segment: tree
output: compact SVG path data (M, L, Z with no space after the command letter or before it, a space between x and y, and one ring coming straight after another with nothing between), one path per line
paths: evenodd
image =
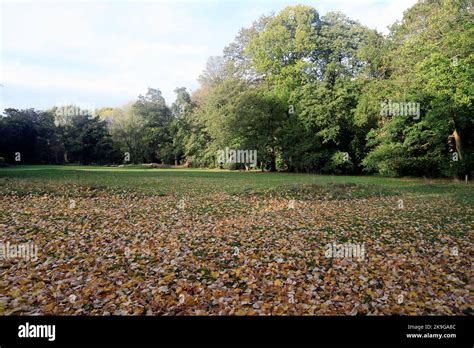
M292 7L287 7L277 15L267 19L265 28L252 37L245 51L251 58L256 70L264 76L271 83L282 85L286 85L288 89L293 89L306 82L310 76L316 72L317 65L314 58L320 40L319 35L321 27L321 21L318 13L313 7L299 5Z
M65 127L63 140L67 153L67 160L72 163L90 164L94 163L101 164L112 162L113 151L112 140L108 132L106 123L100 120L98 116L94 117L87 115L74 115L71 120L71 124Z
M245 51L251 56L256 68L265 78L268 90L282 98L282 102L290 106L294 114L288 114L287 121L281 131L281 154L282 167L292 170L302 170L334 172L343 170L347 172L354 169L353 160L361 161L360 156L363 152L365 134L361 134L365 130L355 127L354 112L363 83L362 78L368 64L361 53L368 42L376 36L374 31L370 30L340 13L329 13L321 18L314 8L300 5L286 8L277 15L266 19L266 25L262 30L253 35ZM341 165L340 156L347 158L350 152L349 160Z
M188 137L191 130L190 123L190 117L195 107L195 103L192 101L191 96L185 87L175 88L176 99L171 108L173 118L170 125L170 130L173 140L173 146L172 144L175 166L185 159L185 150L186 140Z
M122 158L122 161L127 162L127 152L130 156L129 161L133 163L139 163L143 162L145 155L146 143L143 134L145 130L146 123L142 116L135 112L132 104L128 104L120 108L110 110L100 118L108 117L110 133L116 147L120 153Z
M472 171L473 162L472 153L473 143L466 135L473 131L472 114L472 92L470 88L474 74L472 67L473 59L472 45L473 21L469 11L469 2L453 0L445 1L432 0L418 3L406 12L402 21L391 28L389 57L391 66L388 78L376 89L371 90L371 98L381 101L388 100L403 102L416 102L420 104L421 116L416 120L411 117L401 116L388 119L380 118L380 127L369 134L369 144L372 148L364 162L367 171L373 170L392 175L460 175Z
M159 89L148 88L146 95L140 95L137 101L132 106L133 112L145 121L145 127L143 131L143 137L146 144L145 151L145 160L152 162L170 162L174 160L172 148L172 138L170 132L170 126L172 118L170 109L167 106L164 98L163 98Z
M210 86L221 83L230 78L232 78L232 63L228 60L222 56L212 56L208 58L204 72L199 76L198 80L202 85L206 85Z
M4 111L5 117L0 118L0 157L6 158L8 162L15 163L15 154L19 152L21 161L18 163L62 163L63 153L63 148L59 138L59 131L55 125L53 115L49 112L36 111L33 109L19 110L10 108Z

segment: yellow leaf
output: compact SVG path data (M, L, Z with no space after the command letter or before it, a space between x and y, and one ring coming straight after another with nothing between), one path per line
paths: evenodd
M14 298L20 297L21 295L21 291L18 289L14 290L13 289L10 293L10 296Z
M48 312L52 312L53 311L55 307L55 303L53 302L51 303L50 303L47 305L43 307L44 311L48 313Z
M45 285L46 284L42 281L41 281L37 283L36 284L34 287L34 289L40 289L44 287Z
M175 276L175 275L176 274L172 273L168 275L163 278L164 283L165 282L169 282L173 280Z

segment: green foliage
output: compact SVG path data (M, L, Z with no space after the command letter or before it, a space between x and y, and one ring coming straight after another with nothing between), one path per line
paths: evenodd
M324 169L327 172L339 174L343 173L350 172L353 167L353 163L348 153L346 152L336 151L331 157L329 162Z
M5 158L8 163L15 163L15 153L19 153L21 159L20 163L24 164L33 163L63 163L63 146L60 141L60 133L54 122L54 118L51 113L38 111L31 109L23 110L7 109L4 111L5 117L0 117L0 155Z
M378 126L371 131L368 144L370 148L369 153L363 162L367 171L375 171L388 175L396 175L461 176L472 171L472 156L473 144L469 136L473 129L472 117L473 111L472 81L474 77L473 62L473 19L469 14L468 1L434 1L419 2L407 11L402 22L393 26L389 44L390 50L382 51L385 56L381 61L391 60L390 73L373 82L374 87L365 88L363 99L365 103L358 105L357 119L360 124L373 124L376 117L375 101L381 102L388 99L404 102L415 101L421 105L421 114L418 120L409 117L397 116L387 119L379 118ZM454 152L458 153L459 161L452 161Z
M149 88L145 96L140 95L138 99L133 105L133 113L135 113L144 120L145 126L142 132L142 136L146 145L145 148L145 160L151 162L168 163L174 159L172 148L172 138L170 132L170 127L172 119L171 111L167 106L163 97L159 89Z
M258 167L263 170L341 174L374 173L391 176L461 176L473 173L474 154L473 94L474 67L472 2L468 0L428 0L418 2L405 12L402 20L391 26L389 35L385 36L338 12L331 12L321 16L314 7L301 5L287 7L278 13L262 16L249 27L241 29L235 39L225 48L222 56L210 57L199 79L201 86L191 95L184 87L175 89L176 100L169 108L159 89L149 88L146 94L123 108L105 108L98 110L98 117L74 115L76 107L69 106L66 113L58 114L56 108L46 112L7 110L6 117L0 120L0 155L12 163L14 152L21 152L25 163L61 163L65 157L67 162L96 163L122 162L127 151L133 163L152 162L171 164L189 163L193 166L218 167L217 152L226 148L258 151ZM417 103L420 112L416 115L398 113L384 114L382 103ZM244 164L225 164L225 168L242 169Z
M92 163L103 164L108 163L112 161L113 151L112 140L107 129L106 122L100 120L99 116L93 117L86 115L74 115L71 124L65 127L64 132L64 138L63 142L65 146L66 155L68 162L86 164L94 164Z
M144 118L136 112L132 105L127 105L122 108L116 109L108 113L111 120L109 127L115 148L120 152L122 159L120 162L125 162L126 154L130 154L130 163L139 163L144 160L146 148L146 143L143 134L146 124Z

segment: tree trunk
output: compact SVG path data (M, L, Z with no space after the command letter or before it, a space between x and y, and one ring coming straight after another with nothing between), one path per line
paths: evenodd
M276 160L275 151L273 148L271 155L270 168L270 172L275 172L276 170Z
M460 160L463 160L462 149L462 143L460 135L457 131L457 129L455 128L452 134L453 139L454 137L456 150L458 154Z

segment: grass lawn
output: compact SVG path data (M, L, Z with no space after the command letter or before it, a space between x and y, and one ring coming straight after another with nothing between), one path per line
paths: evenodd
M368 176L332 176L191 169L144 169L139 167L49 166L20 166L0 169L0 243L13 246L34 245L38 250L35 258L0 257L0 314L75 314L194 315L198 314L247 315L296 315L470 314L471 310L468 285L471 276L474 188L461 182L409 178L397 179ZM328 244L341 251L343 247L358 246L363 255L328 254Z

